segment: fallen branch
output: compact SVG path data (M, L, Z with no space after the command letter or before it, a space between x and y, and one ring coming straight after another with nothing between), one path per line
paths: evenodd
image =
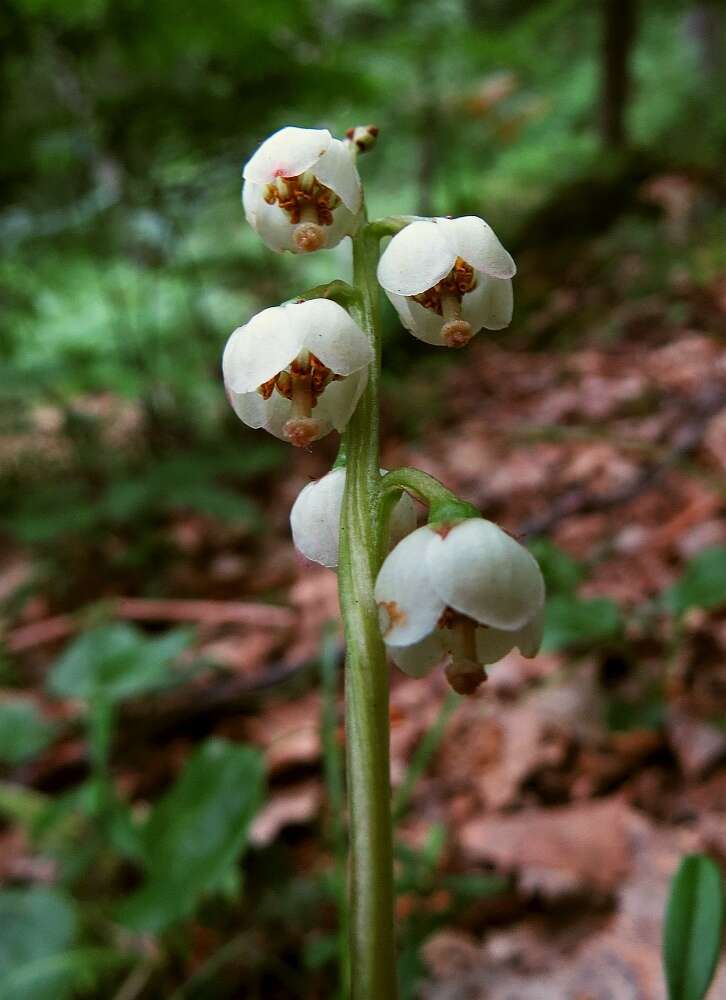
M288 608L260 603L204 600L125 598L109 600L107 606L110 617L139 621L178 622L187 622L212 626L227 624L236 624L259 628L284 629L293 627L297 620L296 612ZM21 652L43 644L65 638L82 628L88 619L88 608L74 615L59 615L16 628L9 632L5 641L6 648L11 652Z

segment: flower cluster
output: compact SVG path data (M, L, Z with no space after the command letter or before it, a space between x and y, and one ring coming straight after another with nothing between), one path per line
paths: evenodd
M485 677L484 667L516 647L526 656L535 655L541 639L544 584L536 561L520 544L494 524L461 509L453 516L416 528L416 510L408 493L398 491L387 508L380 496L370 511L387 542L378 551L388 551L374 587L382 635L392 659L405 671L419 677L448 656L447 678L457 692L471 693ZM365 389L376 354L367 334L325 288L292 302L264 310L231 333L221 364L228 398L238 417L249 425L305 448L334 429L343 433ZM393 236L378 263L377 278L406 329L425 344L461 348L481 329L499 330L511 323L514 261L485 220L471 216L459 218L396 218L384 231ZM366 126L348 130L345 140L334 138L326 129L283 128L265 141L244 166L242 199L247 220L271 250L304 253L331 248L366 225L356 157L374 145L378 129ZM339 467L303 489L290 512L294 544L303 555L326 566L336 567L346 471L342 459Z

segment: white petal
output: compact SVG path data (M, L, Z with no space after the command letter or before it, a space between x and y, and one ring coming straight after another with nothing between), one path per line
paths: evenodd
M312 169L312 173L321 183L336 193L342 200L345 205L353 214L357 214L361 207L362 193L361 183L355 162L355 157L351 148L341 140L333 138L324 155L320 158Z
M441 331L444 324L444 319L432 310L427 309L414 300L387 292L387 296L396 310L403 326L418 339L433 346L446 346Z
M246 217L248 222L269 248L276 252L287 250L298 253L293 241L295 227L287 215L277 203L269 204L264 200L261 187L253 182L247 180L243 186L242 198Z
M482 273L502 279L511 278L516 272L516 266L512 258L496 236L493 230L483 219L471 216L452 219L439 218L435 220L436 224L445 235L445 239L454 253Z
M347 375L367 366L373 359L374 353L368 338L343 307L328 299L313 299L300 303L293 303L285 306L291 323L297 332L299 343L311 352L336 374Z
M238 394L252 391L286 368L297 355L300 349L299 333L289 321L284 307L270 307L257 314L245 325L236 329L229 338L224 351L222 363L224 381L227 388Z
M289 177L298 176L313 166L327 151L332 141L332 137L328 130L308 129L288 126L283 128L264 141L244 167L243 178L264 185L270 182L276 177Z
M281 440L287 441L283 429L287 421L291 416L292 407L291 402L276 391L266 400L256 392L239 394L229 391L227 396L237 415L244 423L253 428L262 428ZM315 412L320 424L317 434L310 441L318 440L331 432L332 426L329 421L321 420Z
M368 370L366 366L339 381L335 381L328 384L319 397L312 414L315 419L323 420L340 432L344 430L366 386L368 378Z
M432 287L450 271L455 261L456 255L437 225L430 221L413 222L394 236L380 259L377 274L379 283L388 292L399 295L416 295Z
M417 513L415 504L409 493L403 492L392 512L389 524L389 547L392 548L416 529L417 521Z
M426 565L431 584L445 604L485 625L510 630L520 629L540 611L544 601L544 582L537 562L527 550L492 522L479 518L471 518L461 522L451 529L444 539L438 533L426 552Z
M338 563L340 518L345 479L345 469L339 468L331 471L320 479L305 486L295 501L290 514L290 520L294 546L307 558L324 566L335 568Z
M473 329L476 333L481 329L497 330L505 328L511 321L513 309L512 283L510 279L500 279L478 274L476 287L462 298L462 318L471 323Z
M325 244L323 249L331 249L335 247L347 236L351 236L357 231L359 220L342 202L332 210L333 220L331 224L324 226L325 238Z
M476 641L477 661L483 665L493 664L509 653L517 644L516 640L517 632L493 628L478 628L476 632Z
M544 605L537 614L532 618L533 619L517 632L516 644L523 656L528 658L532 658L536 656L540 648L543 636L544 626Z
M445 606L432 587L425 569L427 551L437 536L425 525L414 531L400 542L385 559L376 581L374 593L379 609L381 627L386 644L390 646L409 646L419 641L434 631Z
M446 652L442 644L440 635L438 630L416 643L408 646L387 646L387 651L390 657L401 670L410 676L418 678L426 675L444 659Z

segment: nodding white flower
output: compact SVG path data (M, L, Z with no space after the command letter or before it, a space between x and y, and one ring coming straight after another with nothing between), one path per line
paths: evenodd
M354 232L362 202L362 187L355 163L355 147L344 141L333 138L328 130L285 127L272 135L261 145L244 167L243 204L247 219L269 248L276 251L308 252L336 246L344 237Z
M482 328L497 330L508 326L512 316L512 278L516 272L514 261L485 220L469 216L455 219L441 218L414 221L394 236L381 257L378 268L378 280L396 309L403 325L417 338L431 345L462 347Z
M402 540L385 559L374 587L381 628L389 654L402 670L414 676L424 676L449 653L446 675L451 686L460 693L472 693L486 677L484 665L496 662L516 646L527 657L535 656L542 638L544 583L538 564L529 552L500 528L488 520L473 518L454 523L422 526Z
M340 305L323 298L266 308L232 333L225 347L222 364L225 387L232 406L241 420L253 428L261 428L298 446L306 446L335 429L343 431L365 387L373 351L365 334Z
M320 479L305 486L296 499L290 514L293 542L300 553L310 560L331 568L338 566L340 521L346 474L344 467L332 470ZM390 545L394 545L416 528L416 511L413 499L404 492L392 511L389 526ZM383 476L386 470L380 470Z

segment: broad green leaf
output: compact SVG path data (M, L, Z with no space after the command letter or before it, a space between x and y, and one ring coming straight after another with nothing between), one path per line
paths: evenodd
M0 892L0 997L10 997L14 1000L60 1000L68 996L71 982L68 971L57 967L51 960L61 955L71 947L76 933L76 916L71 902L59 891L47 888L34 887L29 889L10 889Z
M720 953L724 911L723 885L719 868L711 859L703 855L694 854L684 857L672 882L666 912L663 936L663 959L669 1000L701 1000L705 997L714 974Z
M528 547L537 560L545 580L548 595L553 596L557 594L573 594L585 575L583 567L549 539L535 539Z
M158 638L148 638L136 628L124 622L91 629L73 641L55 664L49 677L49 688L55 695L93 700L101 699L111 703L166 685L172 681L171 664L189 644L191 639L189 631L182 629L173 630Z
M18 764L34 756L44 749L53 738L56 728L44 718L33 701L27 698L17 698L0 704L0 761L10 764Z
M216 891L224 882L246 844L249 825L262 801L264 780L262 757L256 749L232 744L220 739L210 739L201 746L188 762L176 783L154 809L144 831L147 882L121 906L120 919L139 930L157 931L189 915L203 895Z
M667 608L676 614L681 614L693 607L711 609L726 604L726 547L716 547L703 551L690 560L682 576L663 596Z
M607 598L595 598L587 600L581 600L574 597L560 595L548 600L546 607L544 636L542 646L542 651L553 651L571 648L581 648L594 646L617 639L622 634L622 621L620 612L616 604Z

